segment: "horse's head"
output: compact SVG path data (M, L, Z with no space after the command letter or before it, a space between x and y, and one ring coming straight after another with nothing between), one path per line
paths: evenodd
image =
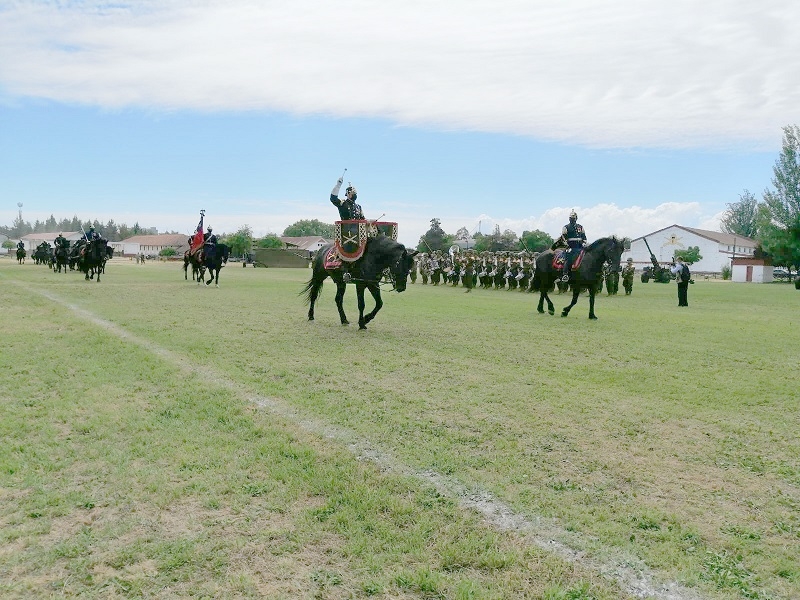
M625 239L623 238L619 238L615 235L607 239L604 245L604 252L605 260L610 266L613 273L619 270L620 266L621 257L626 248Z
M401 292L406 289L408 276L414 264L414 258L418 252L417 250L408 251L405 247L400 245L401 252L398 253L398 257L389 267L396 292Z

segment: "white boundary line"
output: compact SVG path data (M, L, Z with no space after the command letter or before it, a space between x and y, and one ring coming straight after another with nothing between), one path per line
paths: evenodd
M94 324L120 339L140 346L190 375L202 375L206 380L236 394L263 409L295 424L305 431L346 445L357 459L371 461L383 471L413 477L424 483L433 485L439 493L455 500L462 508L476 511L481 514L489 525L499 530L513 532L521 536L527 543L599 573L605 578L615 581L625 592L638 598L654 598L660 600L702 600L702 596L676 582L660 583L641 559L614 550L606 560L595 559L585 549L587 545L585 538L560 527L555 520L537 516L530 518L516 512L511 507L488 492L475 487L469 488L453 478L431 471L418 471L398 461L389 454L347 429L305 416L279 399L262 396L215 372L204 364L202 369L182 356L129 332L112 322L101 318L91 312L52 293L16 281L6 280L69 309L79 317Z

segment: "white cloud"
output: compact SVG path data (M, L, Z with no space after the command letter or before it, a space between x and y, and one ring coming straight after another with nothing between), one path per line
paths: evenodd
M594 146L729 147L774 148L781 126L797 121L800 110L800 40L795 30L800 18L800 3L786 1L696 0L531 2L526 0L487 1L345 0L335 3L306 0L287 2L154 0L110 5L105 2L55 3L17 3L0 10L0 83L9 101L23 96L117 108L127 106L167 109L288 111L297 114L380 117L404 124L509 133Z

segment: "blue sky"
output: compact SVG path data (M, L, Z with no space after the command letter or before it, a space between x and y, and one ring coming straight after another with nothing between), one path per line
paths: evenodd
M398 221L402 243L415 244L435 216L447 232L540 229L557 236L571 209L576 209L591 239L612 233L635 237L674 223L717 231L721 214L746 188L758 195L769 185L784 126L800 122L800 8L791 3L582 1L548 4L527 1L385 2L190 2L166 0L135 2L0 2L0 224L11 224L22 201L24 220L72 217L139 224L190 233L202 208L215 231L233 231L248 223L257 235L279 232L301 218L332 222L338 215L328 201L331 187L345 168L368 218Z

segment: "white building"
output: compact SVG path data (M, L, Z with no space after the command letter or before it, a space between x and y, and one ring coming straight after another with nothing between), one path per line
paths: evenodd
M108 242L114 249L115 255L120 254L124 256L135 256L141 254L149 256L158 256L161 251L166 248L173 248L178 256L182 256L185 251L189 249L189 236L184 234L159 234L157 235L137 235L118 242Z
M25 245L26 251L30 254L43 242L47 242L52 248L54 245L54 240L61 233L71 244L78 240L83 239L84 235L82 231L72 232L65 231L63 232L52 232L32 233L22 236L21 240Z
M672 262L676 251L686 250L690 247L699 247L700 261L691 265L692 273L721 273L723 267L731 267L733 258L739 257L752 258L757 245L756 241L742 236L674 225L665 228L632 240L630 250L623 253L622 264L626 262L627 258L631 257L638 271L652 264L646 241L659 264L666 265Z

